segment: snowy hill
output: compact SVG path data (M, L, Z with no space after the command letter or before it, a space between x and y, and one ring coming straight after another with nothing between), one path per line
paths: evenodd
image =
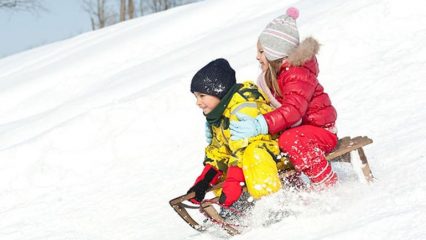
M200 171L204 145L204 119L189 91L190 79L199 68L214 58L225 56L236 70L239 81L256 78L260 72L255 57L255 46L258 35L265 25L291 5L298 7L301 13L298 24L302 38L312 35L323 44L319 55L320 79L338 111L339 136L367 135L376 141L365 149L377 181L372 185L361 184L350 178L332 191L313 198L311 204L297 207L299 214L268 227L256 226L235 239L422 239L426 236L426 184L424 180L426 135L426 83L424 79L426 72L426 15L421 1L383 0L340 1L208 0L134 20L11 56L0 60L0 239L50 239L88 239L92 240L115 239L214 239L221 237L214 233L199 234L185 224L167 204L170 199L186 192ZM348 174L340 170L343 181Z

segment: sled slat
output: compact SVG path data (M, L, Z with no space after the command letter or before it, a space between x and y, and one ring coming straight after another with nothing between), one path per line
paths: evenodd
M372 140L367 137L357 137L349 140L345 137L340 141L339 142L337 149L327 155L326 158L327 160L332 161L336 158L352 151L369 144L373 142Z
M348 136L343 138L342 137L339 141L339 144L348 144L346 143L350 141L350 137Z
M195 193L188 193L190 194L186 194L178 197L169 201L170 205L175 205L187 200L191 199L195 197Z

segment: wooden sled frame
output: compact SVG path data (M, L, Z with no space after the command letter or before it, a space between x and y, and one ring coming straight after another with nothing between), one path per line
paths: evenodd
M373 143L373 140L365 136L359 136L354 138L346 137L340 139L336 148L333 152L329 153L326 157L327 160L333 162L346 162L350 163L354 166L358 165L363 175L366 182L372 182L374 178L366 156L363 147L369 144ZM359 156L360 164L357 164L351 157L350 153L355 150L357 150Z
M373 176L363 148L365 146L372 143L372 139L365 136L359 136L354 138L345 137L339 140L338 145L335 150L326 156L326 160L333 162L346 162L351 163L354 167L358 165L366 182L372 182L374 178ZM233 236L238 234L241 232L235 228L224 220L213 206L217 201L217 197L209 201L204 201L198 206L187 205L183 202L195 197L195 193L189 193L170 200L169 202L171 206L186 223L196 230L202 232L206 230L203 226L193 219L188 212L187 209L199 209L202 214L206 216L209 220L223 228L227 233ZM360 164L356 164L354 159L352 160L350 153L355 150L358 152ZM222 182L210 188L208 192L218 189L222 187ZM286 177L295 173L294 169L284 173Z
M199 206L188 205L183 203L183 202L195 197L195 193L192 192L188 194L180 196L176 198L169 201L169 202L173 209L177 212L180 217L194 229L200 232L207 230L203 226L193 219L188 212L187 209L197 209L208 219L212 222L219 225L222 228L231 236L236 235L241 232L229 224L222 218L214 207L214 205L218 203L218 197L211 199L207 201L202 201ZM208 192L218 189L222 187L222 183L219 183L211 188Z

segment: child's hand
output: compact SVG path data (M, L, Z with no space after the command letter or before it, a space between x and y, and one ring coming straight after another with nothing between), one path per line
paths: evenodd
M219 179L222 174L222 172L216 169L212 166L208 164L206 164L201 174L196 180L193 186L189 189L187 193L194 192L195 192L195 197L189 201L195 204L199 204L204 198L209 187L210 187L217 183Z
M259 115L255 118L252 117L245 114L237 113L236 115L239 121L230 121L231 140L236 140L243 139L256 136L262 134L267 134L268 132L268 126L265 119L263 115Z
M207 121L205 124L205 137L208 144L211 144L212 138L212 131Z
M204 179L198 182L188 190L188 193L193 192L195 192L195 197L189 200L190 201L195 204L200 204L201 201L205 198L206 192L207 191L209 187L209 183L205 180Z
M242 186L244 185L244 181L245 181L242 169L236 166L233 166L228 168L227 176L224 182L222 189L222 193L219 199L219 203L223 204L226 207L228 207L238 200L242 192Z

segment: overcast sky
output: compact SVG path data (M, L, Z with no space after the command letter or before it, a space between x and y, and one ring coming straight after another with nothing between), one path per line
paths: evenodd
M91 30L91 24L88 14L82 9L80 0L45 0L44 2L48 11L37 14L22 12L13 13L9 11L0 10L0 58L32 48L56 41L68 38Z

